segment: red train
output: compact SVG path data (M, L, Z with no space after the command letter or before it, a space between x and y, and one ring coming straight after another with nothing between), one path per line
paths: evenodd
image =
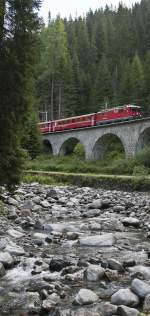
M96 113L89 114L73 117L51 121L43 122L38 124L41 133L44 134L52 132L62 131L72 129L82 128L86 127L90 127L98 125L109 124L116 122L126 121L141 117L143 115L139 106L129 105L124 105L126 106L117 107L109 109L106 109Z

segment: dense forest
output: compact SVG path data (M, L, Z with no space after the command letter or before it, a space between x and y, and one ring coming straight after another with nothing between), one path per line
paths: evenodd
M41 119L46 119L45 112L48 114L47 118L50 119L93 112L97 111L105 107L119 106L128 103L142 106L144 110L150 110L150 91L149 87L150 77L150 0L142 0L141 3L135 4L132 8L128 8L121 4L119 5L118 9L106 6L105 9L99 9L94 12L90 10L85 17L63 19L59 16L53 21L49 12L48 25L42 27L40 34L40 60L36 69L36 83L37 97Z
M27 133L26 134L29 118L30 118L34 103L34 83L33 70L38 58L36 51L38 40L37 34L40 29L40 23L38 15L38 10L41 4L41 0L1 0L0 3L0 185L7 184L8 186L18 182L22 171L25 152L22 148L22 142L26 143Z

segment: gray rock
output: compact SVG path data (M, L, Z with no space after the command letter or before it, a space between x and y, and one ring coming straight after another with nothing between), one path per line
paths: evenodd
M51 311L52 308L59 303L60 299L60 298L56 293L52 293L54 294L48 296L43 302L42 305L42 309L46 311Z
M102 201L103 200L99 199L92 202L92 203L88 205L89 209L100 209L102 206Z
M96 246L100 247L111 246L115 243L115 239L113 234L111 233L107 233L109 234L98 235L83 237L82 236L79 240L80 245L83 246Z
M44 208L49 208L51 206L49 202L46 200L44 200L40 202L41 206Z
M79 235L79 233L77 232L67 232L66 235L67 239L70 240L74 240L78 239Z
M33 236L34 239L38 239L44 241L45 241L46 238L49 237L47 234L41 233L34 233Z
M43 280L42 277L38 277L37 276L33 277L30 281L29 286L30 291L34 292L38 291L38 292L44 289L47 290L51 289L51 284Z
M18 205L18 201L17 201L13 198L9 197L7 203L11 205L16 206Z
M140 314L138 310L136 309L121 305L121 306L118 307L117 311L117 315L120 316L138 316Z
M0 252L0 261L4 266L6 268L11 268L13 266L14 262L14 260L11 255L7 252Z
M108 279L110 282L115 281L116 281L120 278L119 277L118 271L109 269L106 269L105 271L105 275Z
M23 248L24 247L20 247L16 245L10 245L8 244L5 249L5 251L11 254L12 255L21 256L25 254L25 252Z
M127 217L122 219L122 223L126 226L131 226L136 227L136 228L140 226L140 222L139 219L132 217Z
M84 288L80 290L76 296L74 302L75 304L80 305L91 304L97 302L99 298L98 297L92 290L86 289L84 289Z
M114 211L120 213L120 212L124 212L125 210L125 206L120 205L117 205L114 207Z
M13 315L15 314L13 313L14 311L16 316L16 311L23 311L21 312L27 311L31 313L39 312L41 308L40 298L38 293L36 292L34 293L30 292L18 293L9 292L6 297L4 302L1 302L1 310L7 311L8 312L9 310L9 316L11 310L11 315Z
M29 210L31 209L22 209L20 213L21 216L24 217L29 217L27 216L31 217L32 215L31 211Z
M95 222L90 224L89 225L89 229L94 231L98 231L101 230L101 224Z
M123 232L125 229L125 228L121 221L116 219L112 219L112 218L110 219L106 221L106 220L102 222L102 230L109 231L119 231Z
M150 267L140 266L142 265L136 265L138 266L131 267L130 266L129 271L138 276L139 274L139 276L144 278L145 279L149 280L150 278Z
M5 269L2 263L0 263L0 278L1 278L6 274Z
M54 272L58 272L62 270L64 268L71 265L71 261L67 260L68 259L64 259L57 257L59 258L54 257L50 262L49 267L50 271Z
M117 306L109 303L106 303L100 307L100 315L103 316L111 316L115 314L116 314L117 310Z
M137 295L132 292L129 288L125 289L121 289L112 295L111 299L111 303L117 305L122 305L134 307L138 306L139 302L139 299Z
M146 313L150 312L150 294L147 294L145 297L143 307L143 311Z
M97 281L103 278L104 277L104 273L105 271L102 267L97 265L91 265L93 264L89 265L89 267L85 270L84 275L87 281Z
M149 285L143 281L136 278L136 279L133 280L131 284L131 288L133 292L137 294L140 298L144 298L146 295L150 293L150 285Z
M21 232L14 229L9 229L7 232L9 236L13 237L14 238L19 239L23 237L24 235L24 233L21 233Z
M118 261L114 259L109 259L108 261L108 265L110 269L115 270L117 270L119 272L124 272L124 269L122 264Z
M57 223L59 224L44 224L43 227L44 230L47 230L51 232L53 232L51 231L63 233L66 232L77 232L78 230L75 226L61 223Z
M9 211L8 216L7 215L8 219L12 219L13 220L17 218L18 216L16 212L16 209L15 208L11 208Z

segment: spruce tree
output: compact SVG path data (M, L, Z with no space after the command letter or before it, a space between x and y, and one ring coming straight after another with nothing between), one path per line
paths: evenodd
M111 106L112 92L112 86L111 75L109 69L108 61L105 55L103 55L100 61L99 66L97 70L97 74L95 84L94 90L93 101L94 102L93 107L95 111L99 110L101 108L105 108L106 106L110 107Z
M136 53L133 59L131 66L131 79L132 97L132 102L138 105L141 105L143 102L144 83L144 71L142 63L140 59L140 58L137 53Z
M38 16L36 12L40 5L41 0L13 0L9 1L5 0L0 2L0 13L2 17L0 27L1 40L0 47L0 151L1 155L0 164L0 184L6 184L10 186L19 182L21 173L23 160L23 152L21 148L21 141L24 129L27 121L27 117L32 104L33 86L32 73L33 75L33 65L35 61L35 54L36 32L39 22Z

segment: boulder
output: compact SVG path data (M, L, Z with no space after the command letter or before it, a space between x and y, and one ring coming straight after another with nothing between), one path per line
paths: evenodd
M11 255L7 252L0 252L0 261L4 266L6 268L11 268L13 266L14 262L14 261Z
M126 306L122 305L118 307L117 311L117 315L120 316L138 316L140 314L138 310L133 308L132 308Z
M88 208L91 209L100 209L102 206L102 200L100 199L98 199L94 201L88 205Z
M43 310L47 311L51 311L53 307L59 303L60 297L55 293L54 293L50 295L44 300L43 299L42 308Z
M136 228L138 228L140 226L140 222L139 219L132 217L127 217L122 219L122 224L123 222L124 226L132 226Z
M117 306L109 303L107 303L103 304L100 308L100 315L103 316L111 316L116 314L117 310Z
M107 233L109 234L98 235L83 237L82 236L79 240L80 245L83 246L95 246L99 247L112 246L115 242L115 238L113 234L111 233Z
M56 272L54 271L58 272L62 270L64 268L71 265L71 262L67 260L59 258L54 258L50 261L49 268L51 272Z
M84 275L87 281L97 281L103 278L104 276L105 269L100 266L91 264L92 265L88 265L90 266L85 270Z
M139 302L139 299L137 295L132 292L129 288L125 288L127 289L121 289L112 295L111 299L111 303L115 305L122 305L134 307L138 306Z
M115 270L117 270L119 272L124 272L124 269L122 264L118 261L114 259L109 259L108 261L108 265L110 269Z
M97 302L99 298L98 297L92 290L86 289L82 288L84 289L80 289L80 290L76 296L74 302L75 304L80 305L91 304Z
M128 268L130 269L128 270L134 274L136 274L137 277L138 275L146 280L149 280L150 278L150 267L146 267L141 265L138 265L136 266Z
M131 286L131 288L133 292L139 296L140 298L144 298L147 294L150 294L150 285L149 285L143 281L136 278L132 281Z

